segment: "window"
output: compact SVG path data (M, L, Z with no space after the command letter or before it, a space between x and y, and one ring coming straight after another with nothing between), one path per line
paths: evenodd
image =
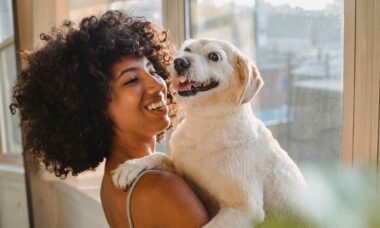
M19 117L16 115L11 115L8 107L11 101L11 89L16 79L17 73L17 67L16 60L14 39L13 20L12 5L10 0L0 1L0 79L0 122L1 148L0 153L9 155L20 154L22 150L21 135L19 127Z
M310 163L322 165L332 165L340 163L341 158L342 122L343 64L343 0L327 0L311 2L284 0L267 0L245 1L189 0L190 19L189 26L190 38L207 37L227 40L233 43L247 55L255 59L264 81L265 85L252 105L258 118L262 120L271 131L280 144L297 163Z
M74 0L70 0L70 18L75 21L79 21L84 15L88 15L101 14L107 10L124 10L128 13L132 15L140 16L144 16L148 20L154 21L155 23L162 24L162 5L161 0L84 0L80 1Z

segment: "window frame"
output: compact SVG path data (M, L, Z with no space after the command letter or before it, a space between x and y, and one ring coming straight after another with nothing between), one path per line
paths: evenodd
M355 0L344 0L344 47L343 70L343 123L342 146L342 159L343 163L347 164L352 165L353 139L353 130L354 108L354 93L355 59Z
M375 41L380 39L380 16L374 12L380 12L380 5L379 1L373 0L345 0L344 21L345 19L344 40L344 101L343 124L343 162L354 167L369 167L374 168L380 166L379 149L380 136L379 131L380 127L379 122L380 114L379 110L380 102L380 47L379 43Z

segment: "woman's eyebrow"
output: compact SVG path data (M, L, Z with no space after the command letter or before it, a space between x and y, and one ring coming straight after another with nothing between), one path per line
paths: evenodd
M125 73L129 72L138 70L137 69L137 67L132 67L122 70L117 79L117 80L121 78L121 75L122 77Z
M137 71L137 67L131 67L126 69L125 69L121 71L121 72L117 78L117 80L121 78L122 75L123 77L123 74L133 71ZM146 67L149 68L147 67L154 65L150 62L151 61L147 62Z

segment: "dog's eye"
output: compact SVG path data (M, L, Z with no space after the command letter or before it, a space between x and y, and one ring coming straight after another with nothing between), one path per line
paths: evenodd
M208 58L213 61L216 62L222 59L222 57L220 53L216 52L211 52L210 54L209 52Z
M183 50L186 52L191 52L190 47L189 49L188 47Z

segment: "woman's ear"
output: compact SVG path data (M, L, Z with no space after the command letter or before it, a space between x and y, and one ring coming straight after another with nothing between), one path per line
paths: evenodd
M239 103L242 104L246 103L252 100L252 99L259 91L263 85L264 83L258 70L254 62L240 55L238 55L237 59L237 63L238 75L240 82L241 80L242 88L239 97Z

